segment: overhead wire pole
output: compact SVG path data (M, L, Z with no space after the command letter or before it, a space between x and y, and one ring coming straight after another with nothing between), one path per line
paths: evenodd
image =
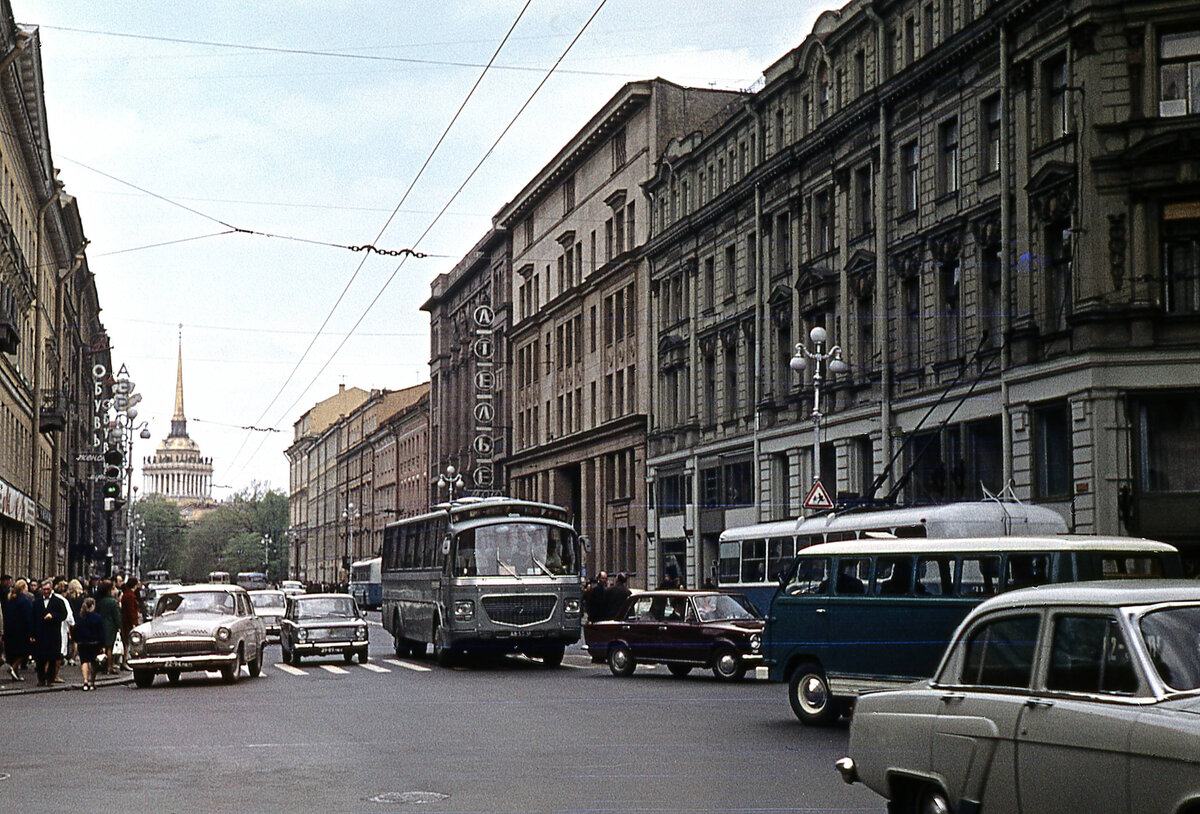
M416 185L454 125L509 39L533 0L527 0L491 57L462 101L451 120L446 126L402 196L375 238L375 242L379 242ZM261 424L292 380L320 337L351 286L357 278L366 262L368 255L364 254L362 259L283 383L254 424ZM237 461L252 435L247 432L230 462L231 469ZM261 444L250 457L257 454Z
M415 249L429 233L486 161L536 96L606 4L607 0L601 1L574 37L492 144L483 156L426 228L412 245ZM406 262L406 256L399 263L355 323L305 388L273 424L281 423L304 396L341 350L380 299ZM265 437L252 454L252 460L265 443Z

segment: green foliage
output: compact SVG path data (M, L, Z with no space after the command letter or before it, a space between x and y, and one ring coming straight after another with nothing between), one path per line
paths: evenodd
M143 555L144 569L166 567L176 577L189 582L204 581L212 570L226 570L233 576L239 571L262 571L266 557L268 578L274 582L286 576L288 547L284 542L287 523L287 497L283 492L269 489L257 482L210 510L202 512L189 525L180 521L178 504L156 497L139 502L139 512L146 521L146 535L149 540L149 522L146 511L153 511L157 528L164 530L156 534L152 560L149 545ZM166 533L166 528L174 528L176 533L172 536ZM173 525L169 515L174 510Z
M142 525L142 572L166 568L177 574L172 562L177 551L182 547L185 536L186 527L180 515L178 504L159 495L153 495L137 503L136 510Z

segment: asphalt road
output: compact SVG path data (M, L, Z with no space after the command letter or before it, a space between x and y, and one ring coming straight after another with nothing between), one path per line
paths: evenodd
M0 804L59 811L168 812L200 811L527 812L559 811L732 812L883 812L883 801L860 786L844 786L832 766L848 742L846 728L805 729L790 715L783 687L752 679L730 686L699 670L680 680L660 668L640 667L632 678L618 679L573 648L560 668L548 669L518 656L481 667L440 669L429 658L395 661L387 634L374 623L370 664L306 661L299 670L279 663L279 646L270 646L263 676L228 686L216 678L192 673L171 687L162 676L146 691L122 684L87 693L77 691L5 697L0 762Z

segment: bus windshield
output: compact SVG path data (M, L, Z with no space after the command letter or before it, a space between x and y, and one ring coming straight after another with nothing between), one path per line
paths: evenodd
M480 526L462 531L456 537L455 576L507 576L520 578L526 576L554 576L578 574L579 566L575 548L575 539L572 532L556 527L538 523L507 522Z

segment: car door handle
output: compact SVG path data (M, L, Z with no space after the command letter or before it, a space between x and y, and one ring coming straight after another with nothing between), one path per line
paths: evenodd
M941 699L944 703L959 702L963 701L966 697L965 693L953 692L942 694Z
M1025 706L1032 708L1048 708L1054 706L1054 701L1048 699L1038 698L1030 698L1025 701Z

